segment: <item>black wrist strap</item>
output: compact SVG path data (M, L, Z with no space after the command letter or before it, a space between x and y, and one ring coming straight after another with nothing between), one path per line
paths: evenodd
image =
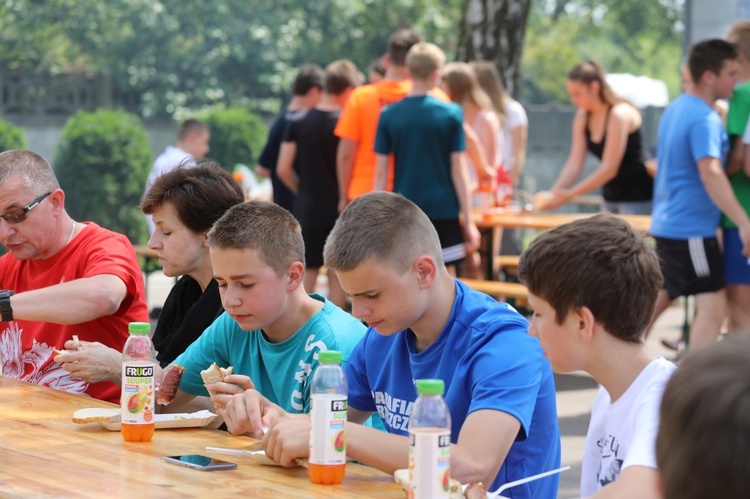
M12 308L10 302L10 297L15 293L11 290L2 290L0 293L0 310L1 320L4 322L8 322L13 321L13 315Z

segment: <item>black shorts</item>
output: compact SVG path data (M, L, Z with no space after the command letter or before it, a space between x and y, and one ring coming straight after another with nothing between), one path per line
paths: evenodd
M306 268L317 268L322 267L324 263L323 254L324 246L327 238L333 228L332 226L323 228L315 227L303 227L301 231L305 247L305 260Z
M438 219L430 219L438 235L440 241L444 263L448 265L459 263L465 258L466 252L461 224L458 220Z
M722 254L716 237L708 238L694 238L686 240L678 240L655 237L656 243L656 249L665 283L664 286L668 293L670 300L678 297L719 291L725 287Z

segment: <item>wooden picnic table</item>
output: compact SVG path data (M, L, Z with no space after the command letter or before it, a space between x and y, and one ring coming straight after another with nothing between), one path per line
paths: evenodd
M488 251L486 262L486 277L491 278L495 275L496 265L492 249L502 229L524 229L547 230L567 223L596 215L598 213L560 213L517 211L501 209L495 209L484 215L478 209L474 213L474 221L486 239L486 247ZM637 230L647 233L651 223L651 217L647 215L614 215L626 221Z
M22 497L140 497L163 498L188 497L289 497L404 498L404 493L391 476L374 469L353 463L347 464L346 477L340 486L311 485L305 468L286 468L257 464L249 458L206 451L207 446L241 449L256 443L255 439L202 428L157 429L152 442L138 443L124 442L119 431L109 431L96 423L81 425L72 422L71 417L76 410L87 407L114 407L109 403L0 376L0 453L3 465L0 469L0 488L3 496ZM164 455L202 454L237 463L237 470L201 471L166 463Z

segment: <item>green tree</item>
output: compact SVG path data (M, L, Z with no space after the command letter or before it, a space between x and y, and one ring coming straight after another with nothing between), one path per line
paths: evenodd
M54 160L54 168L62 187L66 193L66 209L74 219L93 221L107 228L127 235L134 244L144 243L147 238L146 220L138 207L152 160L147 136L139 119L121 110L102 110L92 113L82 111L70 118L64 127Z
M682 14L683 0L552 0L533 3L528 25L527 40L523 63L525 69L523 94L524 100L536 102L568 101L564 86L566 74L573 65L588 58L596 59L611 73L626 72L664 80L672 97L680 92L679 64L681 60Z

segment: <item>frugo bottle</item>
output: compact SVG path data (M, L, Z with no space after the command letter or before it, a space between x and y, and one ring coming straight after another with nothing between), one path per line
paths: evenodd
M338 351L320 351L318 355L319 365L311 380L311 422L309 464L308 471L311 482L318 484L340 484L345 476L346 460L346 441L347 395L348 389L345 375L341 367L342 353Z
M129 324L129 330L130 336L126 342L123 351L121 404L122 416L121 432L124 440L132 442L143 442L152 440L154 432L154 405L155 395L154 391L155 351L149 335L150 327L148 323L133 322Z
M443 398L444 381L436 379L417 380L418 396L410 416L409 429L410 436L409 463L411 489L409 493L409 499L423 499L448 498L450 494L450 463L451 423L449 409Z

